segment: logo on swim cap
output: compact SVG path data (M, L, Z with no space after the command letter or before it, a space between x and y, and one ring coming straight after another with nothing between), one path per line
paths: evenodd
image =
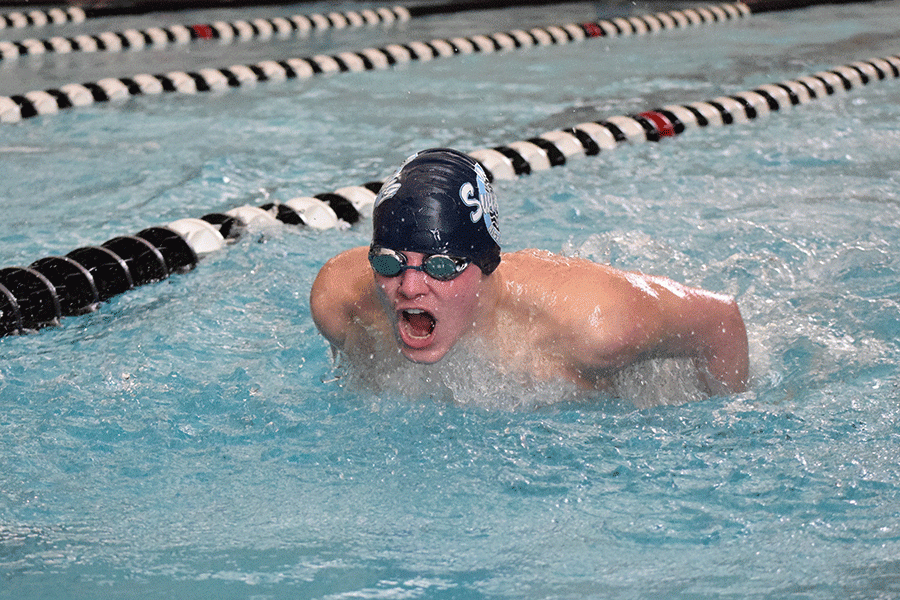
M474 223L483 218L486 229L495 242L500 243L499 218L499 209L496 197L488 181L485 172L480 164L475 164L474 168L476 175L476 183L479 191L476 195L473 185L467 181L460 187L459 196L463 203L475 209L470 215L470 219Z

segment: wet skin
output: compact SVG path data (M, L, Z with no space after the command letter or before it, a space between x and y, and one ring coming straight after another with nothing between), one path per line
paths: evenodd
M568 379L583 387L603 389L610 375L631 364L648 359L685 357L694 359L705 386L711 393L738 392L747 388L748 356L746 330L734 299L662 278L624 271L582 259L568 258L537 250L525 250L506 254L493 274L486 276L473 264L454 280L440 281L412 268L393 278L375 274L367 261L367 246L345 251L327 262L314 283L310 298L314 322L336 350L345 352L356 362L367 364L386 352L397 352L413 362L434 363L442 359L454 345L466 339L483 345L492 361L506 371L527 373L539 379ZM406 251L408 265L420 266L424 255Z
M388 277L374 273L375 287L380 304L389 319L401 353L409 360L421 363L433 363L442 359L461 337L472 332L477 325L480 301L480 291L483 275L477 266L470 264L459 276L448 281L440 281L421 271L409 269L394 277ZM426 255L415 252L404 252L409 266L420 266Z

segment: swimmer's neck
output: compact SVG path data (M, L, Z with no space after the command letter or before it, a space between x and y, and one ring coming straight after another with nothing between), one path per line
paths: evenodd
M482 275L478 293L478 303L471 327L466 337L485 340L492 338L497 330L500 308L501 296L503 288L503 265L502 263L489 275Z

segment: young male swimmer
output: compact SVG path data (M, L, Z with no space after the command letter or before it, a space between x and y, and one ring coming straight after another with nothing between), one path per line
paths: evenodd
M422 364L439 362L455 345L475 343L505 370L522 373L539 380L564 379L588 389L607 389L615 372L637 362L655 358L691 357L708 394L745 391L748 377L748 343L744 324L733 298L685 286L665 278L624 271L582 259L564 257L534 249L500 254L497 202L482 167L469 156L447 149L432 149L411 156L383 186L374 203L372 245L348 250L329 260L320 271L311 290L311 313L320 332L353 362L366 363L385 353L401 353L407 360Z

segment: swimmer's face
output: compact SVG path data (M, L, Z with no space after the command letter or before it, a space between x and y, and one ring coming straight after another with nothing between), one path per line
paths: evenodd
M401 353L409 360L422 363L434 363L443 358L462 336L471 330L478 312L479 292L483 274L476 265L470 264L459 276L447 281L440 281L421 271L409 269L392 278L374 273L376 288L380 301L392 325ZM407 265L420 266L426 255L415 252L404 252Z

